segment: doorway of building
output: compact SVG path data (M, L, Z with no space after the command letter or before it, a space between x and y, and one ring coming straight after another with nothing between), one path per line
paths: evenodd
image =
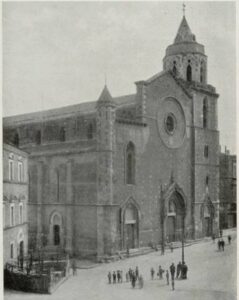
M169 242L178 241L182 239L183 228L184 216L186 212L185 211L185 206L184 201L182 197L178 192L174 192L171 196L168 202L167 214L166 225L166 231L167 239Z
M56 246L60 245L60 226L58 225L54 225L53 227L53 231L54 245Z
M204 218L205 230L205 236L209 237L210 236L212 235L212 230L211 219L210 217L206 217Z
M167 221L167 233L168 241L170 242L175 241L176 228L175 224L176 226L175 217L173 216L168 216Z
M134 249L132 248L137 248L139 245L139 240L138 236L139 232L138 211L136 207L131 203L129 203L126 208L124 212L124 244L125 248Z
M24 243L22 240L19 245L19 256L22 257L24 256Z

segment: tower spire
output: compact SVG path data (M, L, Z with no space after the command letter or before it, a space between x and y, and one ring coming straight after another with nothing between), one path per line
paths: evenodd
M186 6L184 2L182 5L183 9L182 7L183 13L183 17L185 17Z

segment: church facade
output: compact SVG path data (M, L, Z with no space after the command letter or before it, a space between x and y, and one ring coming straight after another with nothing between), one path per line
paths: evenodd
M10 141L29 153L29 248L41 246L63 249L72 255L99 257L113 254L117 251L144 246L154 243L159 244L166 239L173 241L182 239L183 232L186 239L212 235L219 230L219 135L217 127L217 94L215 88L207 83L207 57L204 51L204 46L198 43L191 31L184 16L173 44L167 47L163 63L163 71L146 80L136 82L136 94L113 98L106 85L97 101L52 110L5 118L3 123L5 140Z

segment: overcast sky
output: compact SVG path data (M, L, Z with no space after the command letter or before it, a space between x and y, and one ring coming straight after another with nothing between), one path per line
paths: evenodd
M6 116L59 107L97 99L104 85L105 73L107 73L107 84L112 96L135 93L135 81L146 79L162 70L162 60L165 54L166 47L173 42L182 18L182 2L176 2L8 2L3 4L3 115ZM232 152L236 152L236 83L235 10L235 4L231 2L186 2L186 17L192 31L196 36L197 41L205 46L205 50L208 57L208 83L214 85L220 95L218 103L220 143L224 148L225 144Z

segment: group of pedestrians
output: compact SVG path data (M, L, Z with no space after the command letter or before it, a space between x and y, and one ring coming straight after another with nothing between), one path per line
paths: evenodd
M115 271L112 272L112 274L109 270L108 275L108 280L109 284L114 283L112 284L118 283L122 283L123 281L123 271L119 270Z
M217 245L218 247L218 251L224 251L225 245L226 244L223 238L222 239L222 235L219 239L218 237ZM232 241L231 235L228 235L227 237L229 246L231 243L231 239Z
M139 270L137 266L135 269L129 268L129 269L125 274L125 276L126 282L130 282L133 289L134 288L135 288L138 283L139 288L143 288L144 283L143 276L139 274ZM108 275L108 282L109 284L113 283L122 283L123 281L123 271L119 271L113 271L112 274L109 270Z
M188 268L185 262L179 262L176 267L174 263L170 264L169 270L164 270L161 265L159 265L157 275L158 276L160 280L164 279L164 274L165 272L166 284L170 286L170 274L171 276L171 280L172 290L174 290L175 284L175 279L183 279L187 279L187 276ZM130 282L130 283L133 289L134 288L138 285L139 288L143 288L144 284L144 280L142 275L139 273L139 269L137 266L135 269L131 268L125 273L125 276L126 282ZM123 271L119 271L108 272L108 282L109 284L122 283L123 281ZM152 267L150 270L151 280L154 280L155 276L155 269ZM176 278L175 277L176 274Z

